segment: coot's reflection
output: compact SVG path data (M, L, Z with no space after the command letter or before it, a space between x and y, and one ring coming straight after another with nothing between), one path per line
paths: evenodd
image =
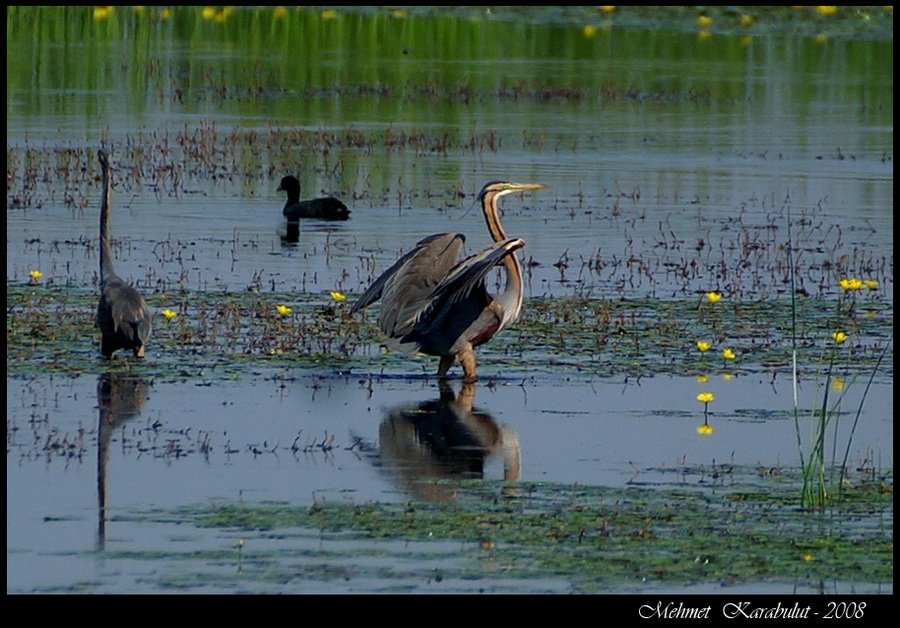
M447 380L440 382L440 399L401 406L387 410L379 430L379 455L381 464L393 474L415 498L432 501L452 499L451 487L428 481L445 478L484 478L485 463L495 457L502 458L505 479L517 480L520 474L521 454L517 435L511 428L498 424L490 414L473 409L476 388L474 383L464 383L458 397Z
M148 396L150 388L150 381L127 375L109 373L100 376L98 380L97 393L99 412L98 443L98 468L97 472L98 490L98 529L97 546L100 551L105 548L105 526L107 518L107 467L110 445L116 428L139 415Z

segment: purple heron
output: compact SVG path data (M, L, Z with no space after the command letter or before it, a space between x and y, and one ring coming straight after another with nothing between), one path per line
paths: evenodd
M513 193L546 188L545 185L490 181L479 193L485 220L494 244L482 251L460 261L466 237L459 233L436 234L425 238L387 270L367 289L354 305L351 312L358 311L381 299L378 324L389 339L389 348L407 353L418 352L441 357L437 375L442 379L456 362L460 361L466 382L476 381L475 347L487 342L519 317L523 298L522 267L515 251L526 245L523 239L509 238L500 223L498 202L501 197ZM486 275L502 261L506 271L506 288L498 294L490 294L485 285Z

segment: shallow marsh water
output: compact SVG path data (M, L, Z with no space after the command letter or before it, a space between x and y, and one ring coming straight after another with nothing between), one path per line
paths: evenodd
M405 557L390 549L391 566L359 558L379 546L363 543L333 563L347 578L297 576L287 582L217 580L216 571L230 572L238 538L251 550L308 548L298 564L327 562L314 551L348 546L316 536L279 538L142 521L142 514L212 503L355 504L453 499L455 486L425 481L464 464L469 474L500 481L518 464L518 481L601 486L699 486L723 463L773 470L800 464L788 369L738 330L716 328L702 299L706 291L722 291L725 302L788 302L787 219L792 217L799 288L808 298L836 304L845 297L837 282L846 276L878 281L878 290L860 292L850 359L869 359L893 337L892 40L761 31L753 36L610 26L588 36L582 21L396 16L375 12L349 13L328 21L318 13L239 10L218 25L185 10L166 22L154 14L95 21L88 10L25 9L8 14L7 234L8 340L17 340L29 270L45 273L28 298L64 318L91 315L81 303L96 282L97 146L111 147L114 172L113 227L118 272L140 284L154 310L177 309L176 324L199 326L200 302L250 289L264 309L290 304L304 321L341 316L328 292L357 293L421 236L450 229L466 232L473 251L489 240L472 199L484 182L497 178L546 183L551 189L505 200L504 225L527 242L526 318L552 299L604 304L617 317L616 304L644 299L697 302L696 316L671 322L686 336L668 352L690 353L702 335L747 357L733 365L699 357L696 368L667 369L604 345L545 362L515 360L534 348L514 333L482 348L472 421L504 438L472 459L417 458L403 431L403 417L442 405L433 359L398 360L380 355L375 340L346 354L275 356L221 340L215 352L179 339L161 316L147 362L135 367L92 360L97 348L77 337L69 367L37 339L26 362L8 350L7 411L8 592L248 591L311 592L435 591L430 566L472 562L453 542L442 559ZM868 392L851 445L850 463L893 480L892 351ZM283 198L274 188L287 171L299 175L308 196L333 192L354 211L347 224L304 224L298 245L283 245L276 232ZM567 577L506 580L485 568L475 577L445 578L439 591L580 591ZM849 368L836 447L842 451L870 368ZM822 360L802 363L801 407L814 409L823 392ZM97 395L98 384L111 374L138 376L138 387L122 383L117 405ZM824 592L892 592L892 583L831 580ZM746 582L748 592L816 591L800 576L791 582ZM818 318L803 327L806 347L825 347L832 328ZM701 435L700 391L712 391L711 435ZM203 568L183 564L185 551L223 551ZM129 417L108 433L98 427L109 407ZM625 590L671 591L664 582L622 584ZM715 592L719 582L673 589ZM393 572L389 585L370 574ZM566 331L564 311L555 326Z

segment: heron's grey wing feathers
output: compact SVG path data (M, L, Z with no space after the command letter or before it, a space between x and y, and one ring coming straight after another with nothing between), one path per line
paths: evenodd
M525 241L517 238L511 238L493 245L461 261L449 272L444 280L435 288L427 306L418 313L415 323L433 319L440 315L442 311L467 298L477 289L484 290L484 280L487 274L507 256L525 245Z
M379 319L380 328L390 337L395 338L401 337L411 331L422 310L428 307L432 300L434 291L459 261L464 245L465 238L462 234L449 233L427 238L419 243L410 257L386 281L382 297L382 307Z
M151 314L144 300L138 291L126 282L115 275L111 280L105 282L102 294L116 333L122 328L129 329L134 325L145 327L149 333L151 322Z
M439 251L446 248L446 244L439 246L432 243L436 241L444 242L444 240L453 237L461 238L461 242L465 242L465 237L461 234L435 234L427 237L418 242L415 247L408 252L379 276L365 292L360 296L351 309L351 314L363 309L382 298L385 287L390 283L394 282L397 275L403 276L409 273L407 266L414 258L418 258L417 265L421 267L422 256ZM448 267L448 271L457 262L459 253L458 252ZM444 277L432 277L435 284ZM437 275L438 270L431 270L432 275Z
M457 233L443 233L426 237L380 276L363 294L354 305L351 312L356 312L381 299L382 305L379 321L380 328L390 337L402 336L410 330L420 311L427 306L431 293L458 262L466 237Z

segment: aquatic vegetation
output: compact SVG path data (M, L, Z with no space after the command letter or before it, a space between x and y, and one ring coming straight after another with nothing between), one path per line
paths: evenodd
M704 423L697 428L697 432L702 435L710 435L714 433L714 428L708 424L708 407L711 402L715 400L715 394L708 392L704 392L697 395L697 400L704 404Z
M822 399L818 407L813 403L809 421L808 450L804 446L801 412L797 389L799 381L798 370L798 321L802 320L797 313L798 304L793 289L791 301L791 326L793 405L794 420L800 460L803 471L802 503L806 508L821 510L840 502L849 454L857 426L860 420L868 389L880 368L884 357L892 345L892 331L885 335L880 347L873 349L877 357L869 366L868 383L857 408L849 433L845 437L844 459L840 460L838 454L840 439L838 428L841 414L841 402L848 389L842 380L840 387L834 387L839 399L829 406L829 395L832 389L832 376L839 354L844 353L841 346L849 337L841 328L856 328L856 293L868 284L862 280L842 278L838 283L845 293L838 299L835 311L836 324L833 319L826 328L839 329L831 333L832 344L829 357L824 360L824 381ZM793 263L793 247L789 246L791 264L789 270L789 283L795 287L796 269ZM789 245L794 227L788 212ZM831 438L831 458L826 461L829 434Z
M878 482L854 482L853 496L840 507L847 516L853 512L859 527L853 532L824 518L811 527L809 516L795 509L798 475L785 468L773 475L759 469L724 466L710 469L712 481L646 489L639 487L614 488L528 483L515 485L484 482L458 482L457 499L453 504L402 503L392 504L317 502L310 507L293 507L287 504L226 504L212 508L202 505L178 515L198 526L236 530L246 542L245 557L256 553L254 535L264 538L291 530L313 529L329 541L364 539L378 543L400 539L409 551L425 554L438 543L452 540L462 544L452 559L472 561L471 578L491 577L483 560L506 563L508 575L518 578L550 577L567 579L580 591L615 591L690 583L748 583L842 579L892 583L893 545L890 532L874 522L881 516L863 506L867 502L877 511L890 510L891 497ZM831 529L834 534L819 535L820 527ZM827 553L829 560L815 560L815 556Z
M849 279L845 278L840 280L840 285L844 291L854 291L861 290L865 285L863 281L859 279Z
M375 324L354 316L334 302L324 305L317 294L267 293L269 301L293 303L284 316L252 292L212 292L187 290L147 295L148 305L155 310L169 310L180 314L158 332L152 362L157 369L182 371L189 362L215 360L228 372L230 365L258 360L269 364L275 355L298 364L305 361L320 367L361 371L409 371L403 357L381 351L382 336ZM522 318L504 335L499 335L480 357L486 374L492 372L492 362L502 363L506 377L524 377L536 373L588 373L600 376L675 374L697 376L698 365L686 339L697 325L697 302L647 299L611 301L573 298L525 299ZM24 376L37 370L91 373L95 368L89 352L96 342L93 324L95 293L89 288L80 289L55 284L36 286L7 284L7 360L9 376ZM791 304L775 301L739 303L721 311L721 325L729 331L729 342L741 346L740 373L790 374L791 364ZM854 344L846 348L845 376L866 372L875 364L889 334L893 308L887 302L872 302L872 314L853 318ZM797 334L799 357L811 364L820 359L821 346L814 341L821 329L834 329L834 304L811 299L799 302L796 314L803 323Z

